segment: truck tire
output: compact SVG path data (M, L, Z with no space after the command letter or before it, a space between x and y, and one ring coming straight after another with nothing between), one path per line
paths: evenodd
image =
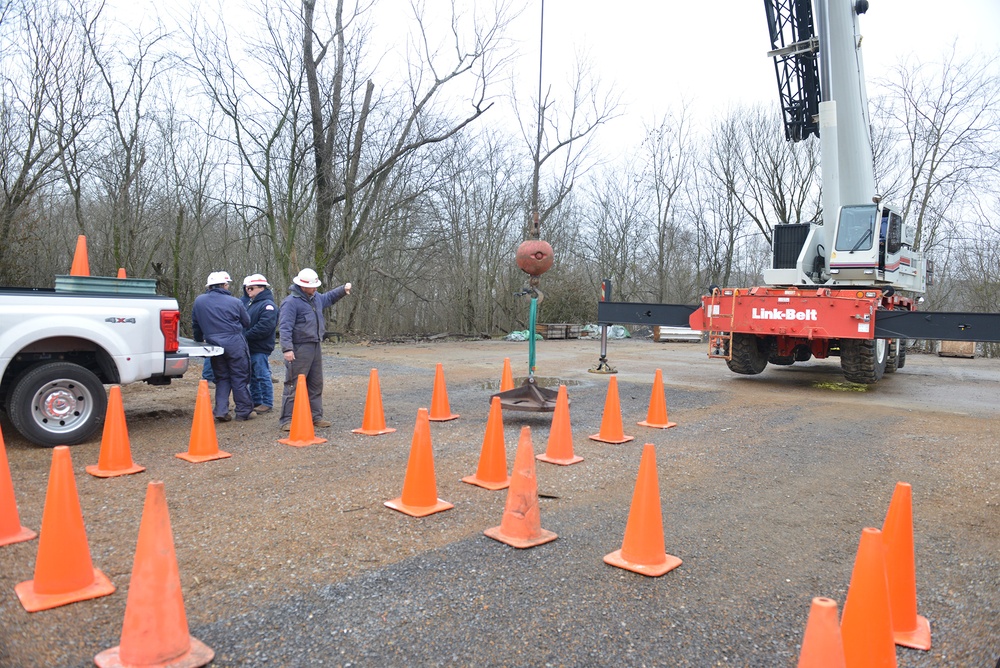
M761 349L763 341L754 335L734 333L730 342L731 348L731 359L727 360L728 368L735 373L746 375L753 375L760 374L766 367L768 363L768 353Z
M894 373L899 367L899 339L891 339L888 343L886 368L885 369L885 373Z
M106 414L107 397L103 384L95 374L80 365L59 361L39 364L28 368L16 379L8 401L8 414L14 427L28 440L42 446L74 445L87 440L102 426Z
M862 384L873 384L879 382L885 373L889 347L887 339L843 339L840 343L841 366L846 379L851 382Z
M907 339L899 339L898 351L897 358L897 368L901 369L905 366L906 355Z

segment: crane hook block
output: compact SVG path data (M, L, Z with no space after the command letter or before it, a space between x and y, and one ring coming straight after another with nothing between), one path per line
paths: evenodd
M542 240L528 239L520 244L516 253L516 263L521 270L532 276L539 276L551 268L554 262L552 246L547 242Z

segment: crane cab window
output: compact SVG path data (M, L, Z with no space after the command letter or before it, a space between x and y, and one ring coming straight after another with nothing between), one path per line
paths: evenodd
M900 215L894 212L890 212L889 217L886 241L886 249L889 254L895 254L900 252L902 242L901 238L902 232L902 219Z
M877 209L874 205L864 205L860 206L842 206L835 245L835 250L849 252L871 249L875 238L875 232Z

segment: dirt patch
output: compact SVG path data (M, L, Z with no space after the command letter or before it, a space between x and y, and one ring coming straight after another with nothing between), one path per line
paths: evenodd
M1000 654L1000 459L999 362L910 355L905 368L865 393L840 391L841 375L835 361L772 368L755 377L735 376L697 344L611 341L608 360L617 368L622 417L633 442L615 447L588 439L600 430L608 377L586 372L598 362L597 341L540 341L536 376L569 386L575 452L585 461L569 468L538 464L542 525L561 539L533 550L514 551L481 535L500 521L506 496L459 482L476 469L492 392L497 391L504 357L511 358L516 378L526 376L527 344L490 341L325 344L325 416L334 426L316 432L330 441L307 448L280 446L277 414L217 426L219 444L232 458L195 466L173 456L188 447L199 370L168 387L130 386L123 389L133 459L148 468L142 475L95 479L82 470L99 459L99 441L71 449L93 562L119 587L115 595L40 613L25 613L13 593L14 584L32 578L37 540L0 549L0 665L89 665L97 652L118 643L143 499L149 480L164 480L191 632L217 651L216 665L407 665L539 665L547 662L571 665L794 665L811 597L828 595L843 604L862 527L880 526L896 481L913 484L919 608L932 623L933 651L898 650L900 666L992 665ZM656 444L667 551L685 562L664 578L650 579L603 565L602 556L620 547L643 442ZM401 492L417 408L430 405L436 363L445 367L450 406L461 418L431 425L438 495L456 507L417 521L382 506ZM52 452L23 441L2 421L22 524L39 529ZM398 431L375 438L350 433L361 424L370 368L378 368L387 423ZM511 462L521 425L531 426L536 453L546 447L550 415L505 412L507 459ZM663 368L669 415L679 426L665 431L643 428L655 368Z

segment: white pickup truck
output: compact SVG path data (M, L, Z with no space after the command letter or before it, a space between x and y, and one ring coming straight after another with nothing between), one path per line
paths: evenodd
M180 313L176 299L155 295L155 280L76 277L56 277L56 289L0 288L0 403L15 428L29 441L43 446L72 445L88 440L103 424L107 403L106 385L144 381L153 385L165 384L186 373L190 357L209 357L222 352L219 348L179 338Z

